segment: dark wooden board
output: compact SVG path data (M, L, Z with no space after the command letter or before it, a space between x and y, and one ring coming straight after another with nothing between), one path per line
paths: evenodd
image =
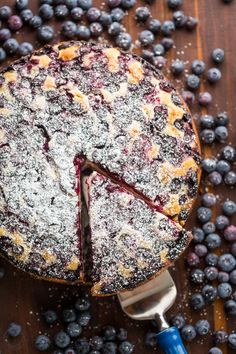
M6 269L6 275L0 282L0 354L31 354L38 353L33 346L35 336L41 332L54 333L56 329L50 329L44 325L39 313L44 309L59 307L69 302L70 299L87 291L82 287L59 285L33 279L9 265L1 259L1 263ZM224 47L226 54L226 60L222 67L223 79L214 88L205 83L202 83L201 90L208 89L213 95L213 104L207 111L212 114L218 111L227 110L231 116L230 141L235 142L236 138L235 110L236 74L236 67L235 63L236 51L235 21L236 11L236 1L228 6L223 4L221 0L185 0L184 9L190 15L197 16L200 20L200 24L196 32L190 33L183 31L174 33L176 48L169 53L168 60L178 57L190 62L193 58L204 58L208 65L212 65L210 58L210 51L216 47ZM131 321L123 315L115 297L110 298L92 299L92 311L93 317L92 321L93 333L98 333L102 325L111 323L116 326L123 326L129 329L129 339L135 343L135 354L143 354L155 352L161 353L160 349L147 349L142 345L145 332L153 330L152 324L146 323L141 324ZM226 320L223 309L223 303L219 300L200 313L193 313L188 306L189 295L194 291L194 287L190 286L187 272L184 265L184 256L176 264L172 273L178 288L178 298L171 312L181 311L187 316L189 323L194 323L200 318L207 318L211 323L213 330L223 327L229 331L236 329L236 319ZM204 354L208 353L208 349L212 344L211 336L196 340L187 346L189 353L196 354L200 351ZM11 341L7 340L5 332L9 321L19 322L23 327L23 334L15 340ZM162 19L171 18L171 13L165 5L166 0L157 0L156 4L152 6L153 17ZM132 19L133 9L126 18L126 25L133 37L137 38L137 30ZM17 35L20 41L27 40L35 41L35 34L26 28ZM217 190L221 200L230 197L236 199L236 192L222 187ZM204 149L204 155L216 154L217 146L212 149ZM193 212L188 223L189 229L195 224L195 212ZM234 353L225 344L222 348L224 354ZM13 0L0 0L0 5L7 4L13 4ZM30 0L32 10L37 8L37 0ZM183 78L176 81L176 86L183 87ZM200 110L196 105L192 111L199 114ZM102 2L97 0L96 5ZM219 209L220 201L216 209ZM225 245L225 250L229 246Z

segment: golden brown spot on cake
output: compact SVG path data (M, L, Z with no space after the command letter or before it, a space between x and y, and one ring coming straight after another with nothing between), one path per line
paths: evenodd
M5 229L1 227L0 228L0 237L2 237L6 235L7 233L6 229Z
M190 169L192 169L195 171L199 170L198 169L198 166L192 157L188 157L181 165L180 167L176 167L172 165L172 164L168 162L164 162L161 167L159 173L160 179L161 179L163 183L168 183L171 181L170 176L173 175L176 177L181 177L185 176Z
M45 55L38 55L40 56L34 55L31 57L31 60L37 60L38 62L38 66L43 68L47 68L51 62L52 60L48 55L44 54Z
M181 212L181 207L179 203L179 195L177 194L175 195L171 195L170 194L168 203L165 206L165 210L169 215L173 215L178 214Z
M116 48L107 48L103 50L103 52L106 56L108 60L108 68L110 72L117 72L119 69L119 61L120 51Z
M2 129L0 129L0 144L2 144L6 143L7 140L6 137L5 131Z
M55 82L55 78L52 77L48 75L45 80L43 86L44 89L46 90L50 90L55 88L56 86Z
M56 259L56 256L48 251L49 250L46 250L41 253L43 254L41 254L44 259L48 265L49 264L55 263Z
M114 101L117 97L122 97L126 95L127 93L127 83L121 83L118 91L112 93L105 89L102 89L100 90L102 94L105 101L110 103Z
M154 117L154 110L153 105L149 104L146 104L141 107L141 108L143 112L146 119L146 121L147 123L153 119Z
M96 295L100 294L101 290L101 283L96 283L98 284L93 285L92 290L91 288L92 295Z
M6 84L7 83L11 82L15 82L17 79L17 72L13 71L8 71L10 72L5 72L3 75L5 79Z
M78 257L74 255L73 255L70 262L68 263L66 268L68 269L66 270L70 270L74 271L78 269L78 268L81 264L81 263Z
M153 144L149 150L148 149L147 155L150 160L151 160L157 157L159 153L160 149L160 147L158 145L154 144Z
M132 63L128 65L128 69L130 73L128 75L128 82L131 84L138 84L143 78L143 71L142 64L138 61L133 61Z
M168 110L168 119L167 117L168 122L172 125L174 124L175 120L180 119L182 118L185 113L185 110L182 108L177 106L172 102L170 93L168 93L162 90L159 91L160 103L167 106Z
M91 53L85 54L83 57L83 66L85 67L89 67L94 57L94 53L92 51Z
M133 121L129 128L128 127L129 134L133 139L137 139L139 137L141 129L140 128L140 123L136 121Z
M101 91L103 97L106 102L111 103L113 100L114 99L114 95L112 93L105 89L101 89L100 91Z
M12 112L10 109L6 108L0 108L0 115L7 116L11 114Z
M77 50L81 47L78 45L74 45L76 46L71 46L67 48L59 50L59 59L62 59L64 61L69 61L74 59L79 56Z
M167 123L167 124L163 132L163 133L173 137L182 137L180 138L184 137L184 132L178 129L173 125L171 125Z
M73 90L72 88L69 92L73 97L73 99L79 103L84 111L86 112L88 111L90 106L89 105L89 101L87 96L77 89L75 87Z
M147 263L143 260L138 259L137 262L138 267L141 269L145 268L147 265Z
M130 278L132 276L133 272L132 270L125 267L121 264L118 267L118 271L121 276L125 278Z
M168 253L168 249L162 249L164 250L160 251L160 257L162 262L165 263L168 261L167 257Z

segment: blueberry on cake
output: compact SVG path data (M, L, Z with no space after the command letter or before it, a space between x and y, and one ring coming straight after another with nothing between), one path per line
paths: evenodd
M111 178L164 215L179 223L185 222L197 193L199 176L199 149L190 114L181 97L159 71L137 56L120 52L118 49L106 47L100 44L72 42L43 47L45 48L15 62L0 74L0 252L20 268L43 277L57 280L74 281L84 280L83 244L85 240L82 234L83 222L81 215L81 188L80 183L81 165L88 165L97 171Z
M178 224L159 212L157 210L129 192L124 188L114 183L108 178L94 171L90 176L85 178L83 186L88 212L90 229L89 234L90 248L88 258L90 260L87 273L93 283L92 292L95 295L109 295L127 289L133 288L153 276L157 274L175 260L183 251L191 239L191 233L186 231Z

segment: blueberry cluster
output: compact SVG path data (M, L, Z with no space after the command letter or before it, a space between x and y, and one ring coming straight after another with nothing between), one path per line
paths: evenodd
M202 164L202 168L206 175L206 180L210 185L214 186L218 186L224 182L226 186L233 187L236 185L236 174L233 169L236 159L236 150L232 145L227 145L222 148L219 154L218 158L212 157L203 159Z
M200 116L199 120L201 132L200 133L200 137L203 144L211 145L214 142L224 143L227 139L229 134L228 133L228 128L229 118L227 112L220 112L214 117L211 115L204 115Z

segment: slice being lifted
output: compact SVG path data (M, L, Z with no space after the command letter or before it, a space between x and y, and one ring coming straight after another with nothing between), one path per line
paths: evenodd
M93 284L92 291L93 295L109 295L127 289L133 288L142 282L157 274L175 260L186 247L191 238L191 233L184 230L181 226L159 212L129 192L124 188L114 183L108 178L94 171L90 176L85 178L83 182L83 189L88 210L90 229L90 247L89 262L90 268L88 273Z

